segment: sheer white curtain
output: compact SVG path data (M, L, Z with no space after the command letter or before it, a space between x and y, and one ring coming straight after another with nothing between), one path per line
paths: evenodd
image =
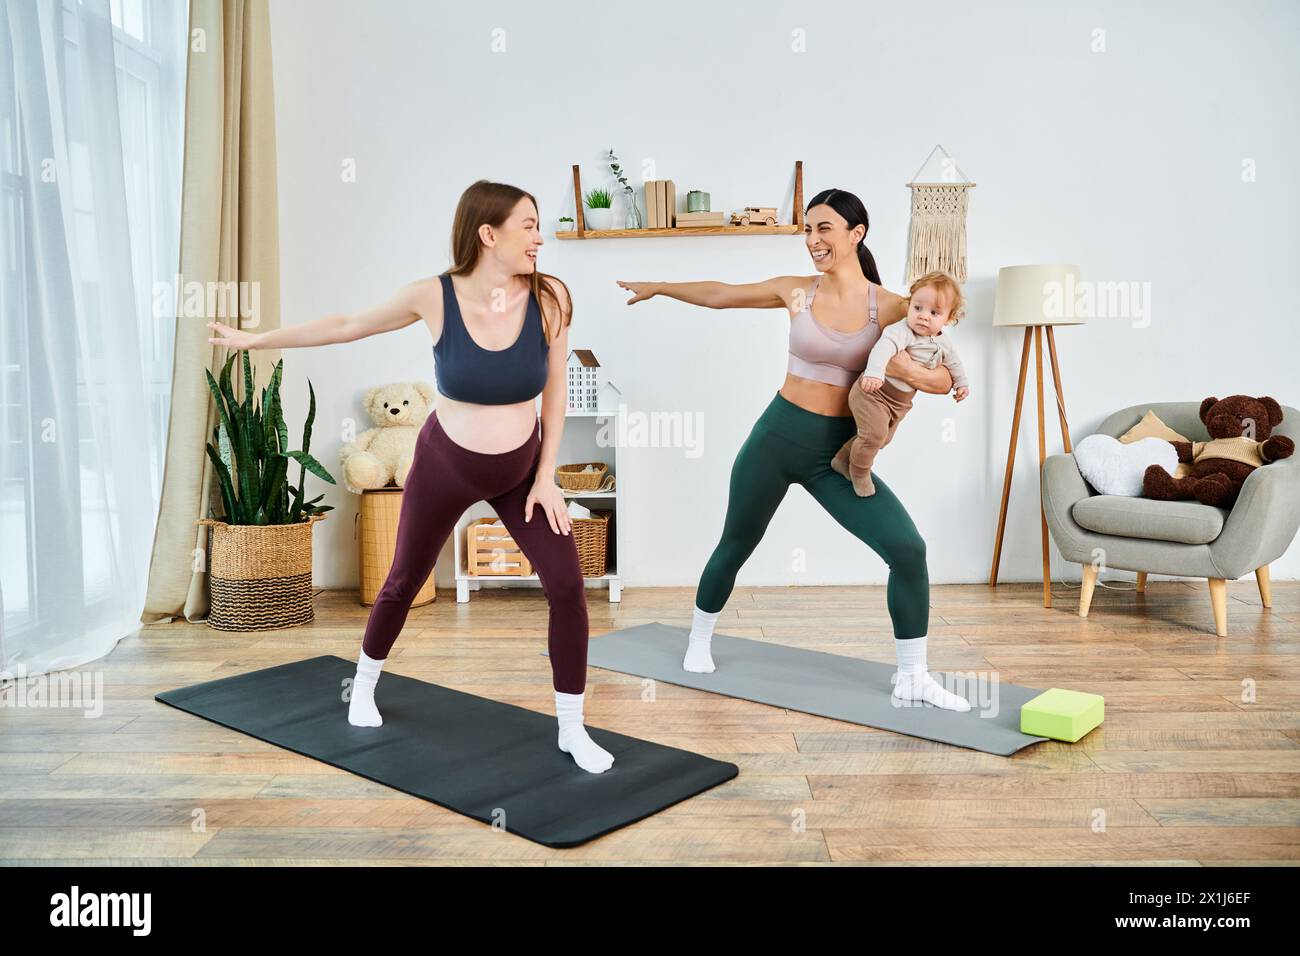
M160 486L175 315L169 292L177 266L188 4L180 0L0 0L0 446L0 672L30 676L95 660L139 627Z

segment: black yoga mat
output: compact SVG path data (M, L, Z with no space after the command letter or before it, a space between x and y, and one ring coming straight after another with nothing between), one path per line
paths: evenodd
M348 704L342 700L343 681L355 675L355 664L330 654L158 693L157 700L264 741L343 769L550 847L573 847L632 823L735 777L737 766L686 751L587 726L590 737L616 758L613 767L600 775L586 772L557 747L556 717L388 672L381 674L375 699L384 721L381 727L353 727L347 720Z

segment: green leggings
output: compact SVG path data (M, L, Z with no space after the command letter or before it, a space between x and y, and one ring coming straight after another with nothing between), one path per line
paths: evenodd
M929 585L925 543L903 505L874 471L875 495L859 498L849 480L832 469L829 461L846 441L857 433L852 416L826 416L800 408L777 393L756 423L733 464L726 517L721 538L706 566L697 589L696 606L707 613L721 611L731 593L738 571L753 552L791 484L800 483L837 522L875 551L889 565L887 603L897 640L926 636L928 627Z

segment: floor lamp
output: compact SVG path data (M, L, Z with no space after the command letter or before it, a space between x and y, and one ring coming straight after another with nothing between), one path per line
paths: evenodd
M1024 337L1011 433L989 583L996 587L1028 367L1031 335L1034 343L1037 393L1040 511L1042 550L1043 607L1051 608L1051 584L1048 530L1042 502L1042 467L1046 454L1042 332L1046 330L1062 439L1066 454L1072 451L1053 330L1055 326L1084 324L1086 317L1075 313L1075 292L1078 281L1078 268L1074 264L1004 266L999 272L993 323L993 327L1024 327Z

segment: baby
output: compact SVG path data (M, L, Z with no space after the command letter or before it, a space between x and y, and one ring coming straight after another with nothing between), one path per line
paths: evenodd
M870 473L877 452L891 441L898 423L911 408L915 390L905 382L884 374L886 363L903 348L917 361L931 370L941 363L949 370L954 386L954 399L960 403L969 393L969 385L960 359L949 337L943 335L943 326L958 323L962 313L962 293L956 281L945 272L932 271L918 278L910 288L905 321L889 324L872 350L858 386L850 389L849 406L857 426L857 436L847 441L831 462L832 467L850 480L857 495L864 497L876 494Z

